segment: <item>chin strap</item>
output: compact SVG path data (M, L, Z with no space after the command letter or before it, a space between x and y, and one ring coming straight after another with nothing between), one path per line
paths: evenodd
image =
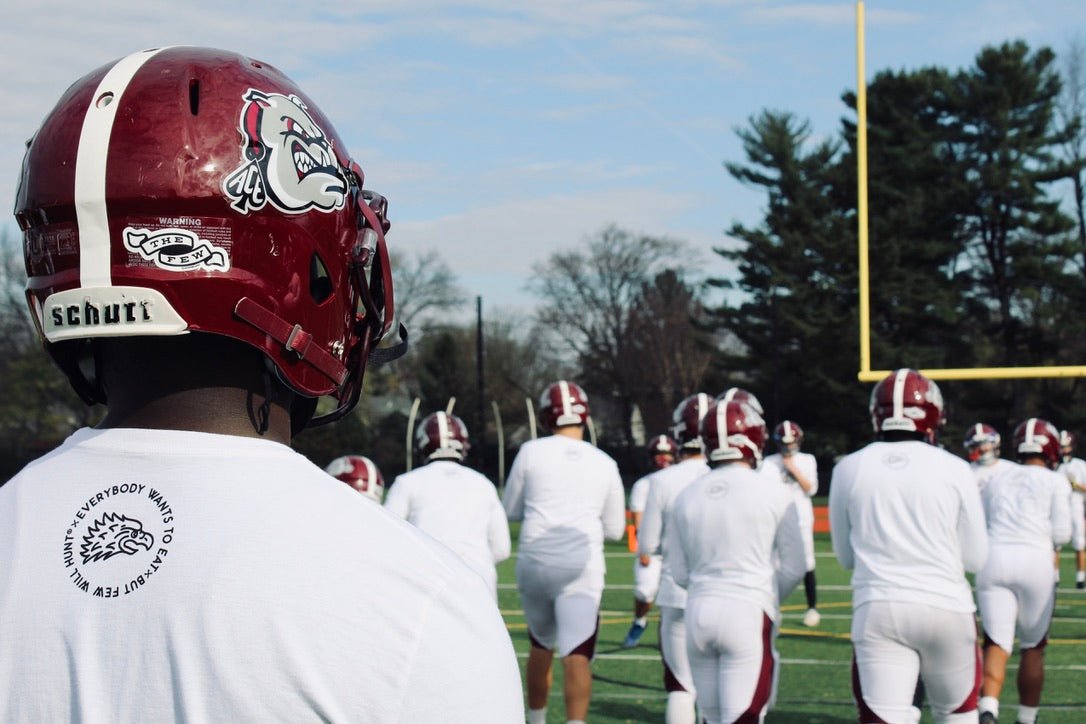
M333 381L337 387L342 386L348 375L348 369L332 355L318 345L312 344L312 335L304 330L299 324L292 325L248 297L244 297L238 301L234 311L239 318L265 333L309 363Z
M379 365L398 359L404 355L408 349L408 331L403 323L399 323L398 334L399 340L396 344L389 346L376 348L371 351L369 355L368 360L373 363Z

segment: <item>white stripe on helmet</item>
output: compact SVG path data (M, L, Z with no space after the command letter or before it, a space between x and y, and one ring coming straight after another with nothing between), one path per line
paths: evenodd
M895 375L893 394L893 417L899 419L904 417L904 389L908 376L909 369L903 369L896 370Z
M436 413L436 419L438 430L438 449L445 449L449 447L449 426L447 414L440 411Z
M572 413L570 402L570 392L568 382L564 380L559 381L560 394L562 403L562 417L569 417Z
M111 247L105 198L106 194L106 171L109 143L117 111L124 93L133 78L143 65L164 48L156 48L131 54L117 62L105 75L91 98L81 130L75 168L75 202L80 248L80 283L82 287L107 287L112 285L110 253Z

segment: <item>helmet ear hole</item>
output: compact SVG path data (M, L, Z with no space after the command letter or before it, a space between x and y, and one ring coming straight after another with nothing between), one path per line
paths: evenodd
M310 278L309 287L311 296L316 304L321 304L331 297L333 293L333 286L327 268L317 253L314 253L311 258L310 267Z

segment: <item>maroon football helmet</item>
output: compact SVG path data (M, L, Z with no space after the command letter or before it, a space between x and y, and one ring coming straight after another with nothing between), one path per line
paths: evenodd
M745 402L715 402L701 422L701 436L705 446L705 453L710 463L746 460L754 469L760 465L767 436L766 425L760 414L751 406Z
M69 87L26 148L14 212L24 236L27 297L35 323L48 351L86 402L106 402L106 393L78 362L88 355L89 340L98 337L212 333L238 340L262 351L280 379L310 405L299 422L306 423L319 396L334 396L336 407L310 425L341 417L357 402L367 358L397 356L374 348L390 327L394 315L392 281L385 238L388 227L385 198L363 189L363 175L328 119L302 90L272 66L231 52L196 47L169 47L138 52L90 73Z
M369 458L359 455L347 455L335 459L326 467L325 472L339 480L349 484L358 491L378 502L382 502L385 484L381 472Z
M463 461L470 447L467 426L458 416L439 411L426 416L416 428L416 445L419 452L427 461L441 459Z
M716 398L716 402L728 402L735 401L744 402L751 406L760 416L764 416L764 411L758 399L750 391L737 387L731 387L720 393Z
M581 387L575 383L564 380L560 380L549 385L542 393L539 400L539 415L544 429L552 430L559 427L585 424L589 416L589 407L587 395Z
M936 383L913 369L902 368L897 370L875 385L871 393L869 407L873 427L876 432L918 432L929 444L935 444L939 428L945 423L943 398Z
M1049 469L1055 469L1059 464L1061 459L1060 440L1060 433L1057 428L1048 421L1038 418L1031 418L1017 425L1012 436L1014 448L1018 459L1031 455L1041 455Z
M673 438L667 435L661 434L653 437L648 443L646 449L655 471L667 467L673 463L678 453L678 445Z
M983 423L976 423L967 429L963 442L969 461L979 463L983 465L991 464L999 457L1001 442L1001 437L994 427Z
M672 435L679 443L682 449L702 451L702 444L699 427L704 417L713 403L712 397L705 393L697 393L684 399L673 411Z
M1059 440L1063 462L1069 462L1072 460L1076 444L1076 436L1070 430L1061 430Z
M782 453L788 452L792 453L799 450L802 445L804 437L804 433L801 427L796 423L789 420L785 420L778 424L774 429L773 438Z

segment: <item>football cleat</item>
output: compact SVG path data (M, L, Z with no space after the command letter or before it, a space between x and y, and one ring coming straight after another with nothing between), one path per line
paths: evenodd
M807 627L816 627L820 624L821 618L819 612L814 608L809 608L805 613L803 617L803 624Z
M633 648L637 646L647 627L634 622L627 633L622 645L623 648Z

